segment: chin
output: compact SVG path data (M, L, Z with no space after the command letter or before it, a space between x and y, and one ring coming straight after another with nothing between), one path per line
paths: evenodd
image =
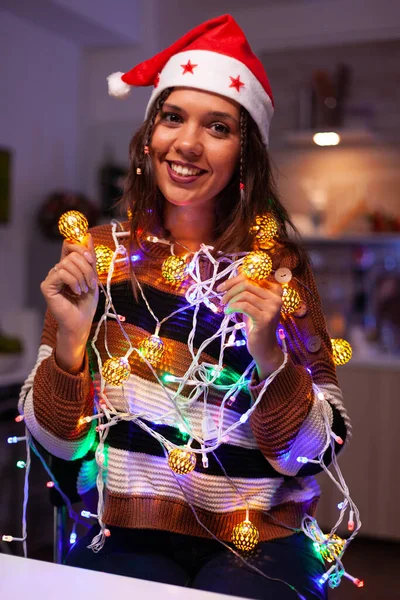
M177 206L184 206L201 205L209 202L209 198L204 196L193 190L191 191L183 189L184 190L172 190L167 188L165 189L160 188L160 190L167 202Z

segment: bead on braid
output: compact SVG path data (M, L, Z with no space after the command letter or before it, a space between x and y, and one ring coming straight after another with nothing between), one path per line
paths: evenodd
M240 190L241 200L244 201L244 184L245 162L245 157L247 142L247 115L245 110L241 109L240 116L240 178Z
M156 102L152 110L151 116L148 127L145 137L145 144L143 149L144 157L144 161L150 161L150 154L149 149L156 118L160 111L165 101L170 94L173 88L168 88L162 92Z

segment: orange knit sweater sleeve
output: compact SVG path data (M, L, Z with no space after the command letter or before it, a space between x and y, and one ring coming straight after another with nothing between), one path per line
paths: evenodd
M19 405L20 411L24 413L27 426L35 438L50 452L61 458L68 459L78 458L86 453L94 438L92 425L83 421L81 417L92 415L94 410L94 396L92 380L90 375L87 352L82 371L76 375L72 375L62 370L56 363L55 354L57 323L48 310L45 317L40 347L36 363L21 391Z
M319 402L325 403L324 411L332 426L335 412L336 422L340 421L340 433L345 437L350 425L344 408L332 355L332 348L315 280L309 264L301 277L292 279L290 285L296 288L306 306L305 310L281 317L281 325L285 333L288 353L286 365L276 376L268 386L250 421L254 435L260 448L266 457L279 470L288 474L296 474L300 468L297 459L298 455L315 459L326 443L326 427ZM258 396L265 382L259 382L254 371L249 389L254 401ZM317 398L313 386L314 382L324 395L324 399Z

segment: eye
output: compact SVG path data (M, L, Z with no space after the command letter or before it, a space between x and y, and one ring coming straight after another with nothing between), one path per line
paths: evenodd
M161 121L163 121L167 123L180 123L182 122L182 118L179 114L171 112L161 112Z
M214 132L220 135L227 135L231 132L230 131L229 127L222 123L213 123L210 127L212 128Z

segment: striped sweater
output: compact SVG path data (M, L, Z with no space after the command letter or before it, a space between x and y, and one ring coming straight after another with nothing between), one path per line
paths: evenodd
M120 527L158 529L205 537L209 535L197 522L186 499L193 505L201 522L222 540L229 540L234 526L245 518L244 497L249 503L251 521L258 527L261 541L286 536L300 526L305 513L315 516L319 492L314 476L320 469L319 464L299 464L297 456L316 458L325 446L326 428L318 404L322 402L333 431L347 441L350 436L350 426L336 378L330 342L312 272L308 267L302 278L303 286L293 279L291 284L298 289L304 304L299 312L281 318L288 346L288 362L270 384L249 420L233 431L210 458L207 468L198 460L194 471L177 479L170 468L160 443L132 421L122 421L110 428L106 441L104 523ZM51 453L68 461L84 457L77 487L82 494L94 486L97 468L93 456L96 440L95 424L82 423L81 417L93 414L96 396L100 383L96 360L89 343L82 372L74 376L62 371L55 362L56 324L49 312L46 316L37 361L21 392L20 407L30 432ZM169 246L148 243L147 251L134 264L134 271L143 288L147 301L159 320L186 304L187 309L166 321L159 332L167 348L157 372L183 376L191 362L187 341L192 326L193 308L185 300L187 281L176 287L166 283L161 274L162 261L170 254ZM146 364L136 352L130 355L131 375L123 387L106 386L107 397L118 411L141 414L146 423L174 444L183 445L182 437L168 399ZM141 297L135 301L131 286L128 266L118 266L111 282L112 299L117 313L126 317L123 325L134 347L155 331L155 322ZM254 401L263 385L254 373L233 404L224 409L224 427L235 423ZM198 314L194 345L196 349L217 330L222 317L202 304ZM242 374L252 359L244 345L228 348L224 355L224 370L234 377ZM107 348L113 356L123 356L129 347L114 319L107 322ZM274 269L281 267L295 268L297 258L279 244L271 257ZM201 432L203 402L199 400L187 409L185 415L194 431ZM92 229L95 244L115 248L109 224ZM216 423L222 392L210 390L207 404ZM220 345L215 339L202 356L203 361L217 365ZM105 296L101 293L91 335L104 311ZM108 358L101 334L97 343L103 362ZM315 397L312 385L313 380L324 393L324 400ZM188 386L181 391L182 405L191 390ZM327 449L325 463L331 458ZM222 472L221 463L229 478Z

